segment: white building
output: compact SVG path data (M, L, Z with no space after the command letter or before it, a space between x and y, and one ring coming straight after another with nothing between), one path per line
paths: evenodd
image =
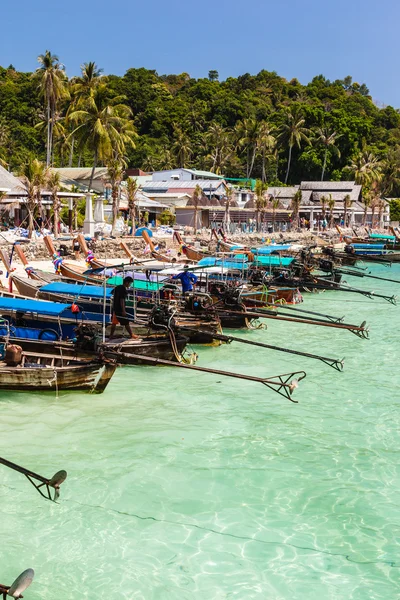
M197 170L195 169L178 168L176 169L153 172L151 177L152 181L161 181L165 182L182 181L214 180L222 180L223 177L214 173L206 171Z

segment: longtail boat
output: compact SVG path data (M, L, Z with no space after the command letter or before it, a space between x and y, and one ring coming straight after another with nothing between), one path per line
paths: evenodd
M188 244L184 243L180 234L178 231L174 231L173 235L173 239L176 239L177 243L178 243L182 253L184 254L189 261L196 262L210 255L210 252L204 252L203 250L199 250Z
M105 362L101 359L93 360L88 360L72 357L64 357L61 350L53 348L51 352L31 352L25 351L14 353L13 360L17 354L17 359L10 361L7 357L8 351L16 347L3 345L5 357L0 362L0 390L36 391L41 390L49 391L68 390L82 390L100 393L104 391L115 371L116 363Z

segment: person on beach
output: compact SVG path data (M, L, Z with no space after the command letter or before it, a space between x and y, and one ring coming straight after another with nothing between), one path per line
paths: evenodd
M124 326L130 337L132 339L140 340L141 339L132 332L126 310L126 303L127 291L133 282L133 278L130 276L124 277L123 284L122 284L115 287L113 293L112 320L112 324L109 339L113 338L117 324Z
M194 273L189 272L189 265L184 265L184 271L180 273L173 276L172 278L173 280L180 279L181 281L183 294L193 291L193 288L196 283L198 279Z

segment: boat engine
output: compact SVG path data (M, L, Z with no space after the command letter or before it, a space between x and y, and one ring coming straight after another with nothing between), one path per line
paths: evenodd
M82 351L96 351L98 343L100 342L99 331L97 326L92 324L80 323L75 329L75 344L76 348Z
M166 305L155 305L152 310L149 317L149 321L150 325L156 328L158 327L161 328L169 327L170 325L174 325L174 320L173 316L175 312L174 307Z

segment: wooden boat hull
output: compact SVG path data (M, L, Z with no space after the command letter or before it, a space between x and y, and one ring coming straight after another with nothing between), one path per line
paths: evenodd
M100 393L104 391L115 371L116 365L111 363L104 363L97 361L81 361L65 359L58 357L54 360L54 356L48 355L39 355L24 353L22 365L14 367L7 366L4 362L0 362L0 390L39 391L78 390ZM68 363L64 367L62 363Z

